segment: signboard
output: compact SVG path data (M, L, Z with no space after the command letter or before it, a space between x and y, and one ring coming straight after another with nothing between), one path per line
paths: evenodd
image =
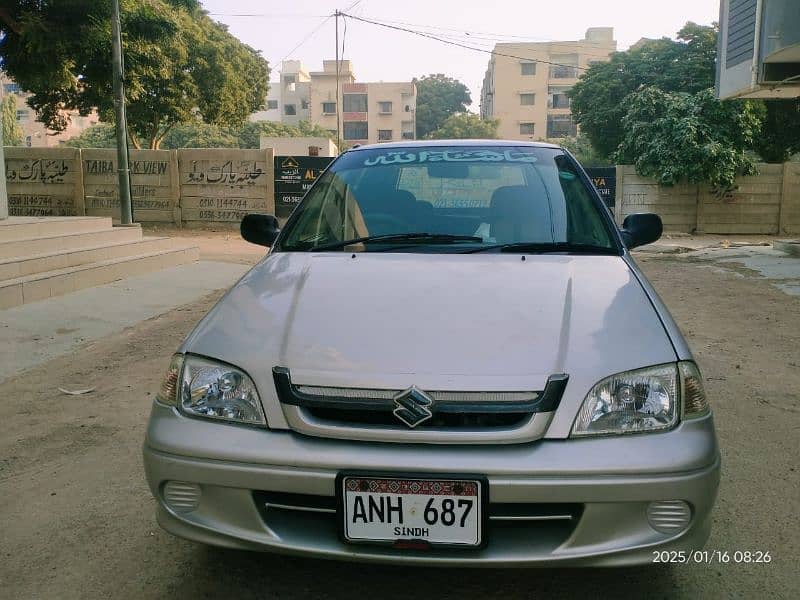
M276 217L283 220L288 218L294 209L314 182L333 159L332 157L292 156L276 156L274 160L275 170L275 205Z
M600 194L606 205L610 209L615 206L616 176L616 167L602 167L600 168L587 168L585 169L592 182Z

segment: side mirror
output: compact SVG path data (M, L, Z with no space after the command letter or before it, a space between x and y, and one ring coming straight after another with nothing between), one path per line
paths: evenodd
M248 214L241 220L240 231L242 238L251 243L269 247L272 245L280 232L279 225L277 218L273 215L253 214Z
M663 231L663 227L661 219L658 215L647 213L629 214L624 220L621 231L624 243L628 249L630 249L654 242L660 238Z

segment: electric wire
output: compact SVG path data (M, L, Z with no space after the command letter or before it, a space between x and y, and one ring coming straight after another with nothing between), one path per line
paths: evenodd
M589 69L576 65L571 65L529 57L524 57L516 55L489 50L458 42L445 39L431 34L410 29L403 27L352 15L341 12L339 14L344 17L386 28L413 34L419 36L437 41L454 46L495 56L500 56L517 59L528 62L533 62L585 71Z

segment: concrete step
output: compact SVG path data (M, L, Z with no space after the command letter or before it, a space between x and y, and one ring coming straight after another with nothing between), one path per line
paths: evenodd
M4 232L0 228L0 260L9 258L68 251L78 249L118 243L131 243L142 239L142 233L140 227L121 227L112 229L110 226L104 230L33 237L26 239L6 240L2 237Z
M39 273L0 282L0 310L72 292L76 290L112 282L127 277L199 260L199 248L193 246L177 245L171 248L135 255L109 259L81 265Z
M171 248L175 245L170 238L160 237L154 237L130 241L119 241L112 244L106 244L52 252L6 258L0 258L0 282L7 280L45 272L68 268L109 259L120 258L127 256L140 255Z
M0 241L5 242L33 238L101 231L111 229L113 220L109 217L11 217L0 221Z

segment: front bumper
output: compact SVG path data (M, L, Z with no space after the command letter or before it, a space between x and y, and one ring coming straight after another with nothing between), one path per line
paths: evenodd
M686 422L666 433L572 440L549 440L510 446L442 446L383 444L309 438L289 432L268 431L187 418L171 408L155 402L144 447L144 465L150 487L158 502L157 520L165 530L188 539L219 546L346 560L448 566L529 566L553 564L606 566L652 562L654 551L700 549L710 534L712 508L718 487L720 464L712 417ZM479 550L449 550L409 551L380 546L347 545L338 539L336 514L264 509L262 492L282 494L286 497L330 499L335 495L335 476L344 469L385 473L481 473L489 479L490 507L556 505L581 507L571 521L490 522L487 547ZM651 501L683 500L692 507L689 527L678 533L659 533L648 523L647 508ZM165 502L163 491L166 481L198 483L201 494L195 509L188 511L176 510Z

